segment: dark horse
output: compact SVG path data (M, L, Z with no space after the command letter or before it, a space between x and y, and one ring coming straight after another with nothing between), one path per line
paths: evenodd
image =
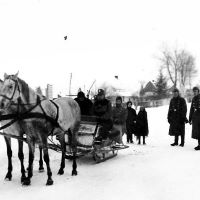
M18 78L18 74L14 75L9 75L5 74L4 79L0 91L0 111L17 114L18 118L18 126L15 127L18 135L25 134L26 136L29 149L29 157L28 176L23 180L23 184L29 185L31 181L30 181L33 174L33 162L34 158L35 144L38 143L42 147L44 156L44 160L46 164L47 168L47 173L48 177L46 185L53 185L52 174L50 167L48 149L48 144L47 140L49 135L56 132L60 132L60 136L62 151L62 155L61 166L58 173L63 175L64 171L63 170L65 166L65 149L64 134L68 133L69 142L70 146L73 156L73 164L72 175L77 175L76 166L76 133L77 133L80 121L80 109L77 103L73 99L69 98L59 98L52 101L45 99L38 95L22 80Z

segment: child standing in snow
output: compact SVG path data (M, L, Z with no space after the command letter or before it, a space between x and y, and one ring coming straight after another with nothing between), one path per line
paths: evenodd
M149 131L148 126L148 122L147 113L145 109L146 108L142 106L141 105L140 110L137 116L136 125L136 135L138 140L138 144L141 144L141 137L143 137L143 142L144 146L146 144L145 141L145 137L148 136Z

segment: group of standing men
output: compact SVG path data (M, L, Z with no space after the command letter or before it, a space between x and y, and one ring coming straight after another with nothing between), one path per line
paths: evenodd
M110 132L113 128L119 130L121 135L119 143L123 144L122 140L122 136L125 132L127 135L127 142L133 143L132 135L136 133L140 145L140 137L143 136L143 144L145 144L145 138L148 134L148 127L147 114L144 107L140 107L140 111L137 115L135 110L132 107L132 102L130 101L127 102L127 108L124 108L122 104L122 99L120 96L116 97L116 104L112 108L111 102L105 98L105 94L104 90L100 89L99 88L98 93L93 102L87 98L83 92L79 92L75 99L79 105L81 110L81 115L86 116L91 116L91 115L95 116L101 127L99 131L99 135L96 139L96 142L101 142L108 137Z
M192 138L198 140L198 145L193 149L198 150L200 150L200 99L199 88L194 86L193 90L194 96L192 100L189 116L189 121L186 116L187 112L187 107L185 99L180 96L179 91L178 89L174 89L173 92L173 97L170 102L168 113L168 121L170 125L169 131L169 135L174 136L175 136L174 144L173 142L170 146L178 146L178 140L180 135L181 139L181 142L179 146L184 146L185 140L185 124L189 122L189 124L192 124Z

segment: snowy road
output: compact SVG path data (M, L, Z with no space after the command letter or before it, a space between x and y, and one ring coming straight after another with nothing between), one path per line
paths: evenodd
M20 164L17 157L17 143L13 139L13 178L11 182L4 181L7 168L6 148L4 143L3 137L0 137L0 164L1 168L0 173L0 199L6 200L10 199L19 200L29 199L40 200L51 199L88 200L92 199L99 200L105 200L109 199L120 200L124 199L129 200L171 200L175 199L188 200L190 199L195 200L199 199L200 161L200 152L193 149L196 146L197 142L191 139L191 126L186 125L186 142L185 147L171 147L170 145L173 141L172 137L168 136L168 124L166 119L168 106L163 107L147 109L148 114L150 134L147 140L147 145L140 145L132 144L129 149L119 151L118 156L103 163L95 164L91 158L87 157L83 158L78 161L78 177L71 177L71 162L66 160L66 167L64 176L58 176L57 172L60 162L60 154L50 151L50 156L54 182L53 186L46 187L45 185L47 178L46 173L38 173L38 149L36 152L36 156L34 164L34 174L31 186L27 187L22 187L20 183Z

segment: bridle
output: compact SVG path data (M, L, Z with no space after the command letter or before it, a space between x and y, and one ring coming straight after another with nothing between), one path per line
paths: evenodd
M54 118L48 116L45 111L41 105L41 101L46 100L44 99L40 99L39 95L37 95L37 97L36 102L32 103L22 103L21 97L21 93L18 80L16 80L10 79L15 82L15 87L12 95L9 97L5 95L1 94L0 95L1 96L10 101L12 103L9 105L16 105L17 107L17 112L13 114L1 115L0 117L0 121L9 119L12 120L2 127L0 127L0 130L4 129L8 127L14 123L14 122L24 120L22 119L35 118L42 118L47 120L56 125L58 125L57 120L58 122L58 117L59 109L57 105L52 101L50 102L53 103L57 110L57 115L55 119L52 119ZM38 106L41 108L42 112L43 113L32 113L32 111ZM17 90L19 92L19 96L17 99L17 103L16 103L13 101L12 100ZM27 105L33 105L32 107L27 110L26 108L24 111L20 112L20 106L22 109Z
M9 97L3 94L0 94L0 96L1 96L10 101L12 101L15 94L18 89L19 95L18 99L19 97L20 99L20 93L21 93L18 81L17 80L13 80L13 79L11 80L15 82L15 85L13 93L11 96L12 97Z
M0 96L1 96L6 99L10 101L9 107L10 105L15 106L17 107L16 115L23 115L24 113L24 112L19 112L22 111L21 109L23 109L24 110L25 107L23 106L33 105L32 107L28 109L29 110L25 109L25 114L26 113L31 111L41 103L41 100L39 96L37 94L37 98L36 102L32 103L22 103L21 94L21 92L18 80L17 80L10 78L9 79L15 82L15 84L13 92L11 96L12 97L9 97L3 94L0 94ZM13 101L13 99L17 91L19 92L19 96L17 98L17 102Z

